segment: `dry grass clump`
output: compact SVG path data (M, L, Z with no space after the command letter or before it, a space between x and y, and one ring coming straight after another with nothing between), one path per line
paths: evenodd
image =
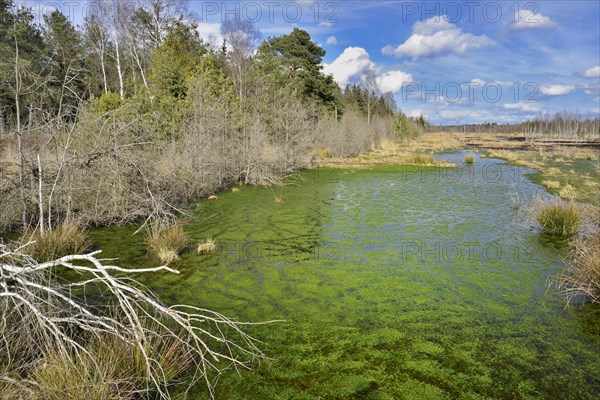
M274 196L274 200L276 204L281 205L285 204L285 202L283 198L281 197L276 196L275 198Z
M566 238L571 237L576 234L582 222L581 216L577 208L573 202L565 202L557 198L552 200L540 203L534 204L534 219L539 225L543 233L553 236Z
M177 223L172 225L167 225L159 223L155 223L150 226L148 233L147 240L151 253L165 263L169 263L178 259L180 253L185 247L189 241L189 237L185 232L181 223Z
M593 302L600 302L600 230L597 229L593 234L588 237L583 239L579 238L572 243L571 250L571 260L566 272L554 279L553 282L569 302L576 296L583 295Z
M216 242L213 238L209 237L204 241L200 242L197 247L197 253L201 254L211 252L217 249L217 247L218 247Z
M233 192L238 192L240 191L239 187L234 187L230 190Z
M70 254L81 254L88 250L91 244L84 229L72 222L64 222L54 227L43 231L37 230L32 234L27 232L21 236L20 242L24 244L31 241L32 243L26 247L26 250L36 261L43 262L51 260Z
M509 150L503 150L498 149L491 151L488 155L489 157L494 158L498 158L507 160L512 162L516 162L520 160L520 156L518 152Z
M433 156L429 155L418 154L414 154L406 157L406 162L409 163L419 165L433 165L435 164L435 160Z
M566 184L559 192L560 197L561 197L568 200L574 200L577 196L577 194L574 188L570 184Z
M415 138L408 141L403 145L407 150L415 152L418 151L429 151L438 152L446 150L457 149L463 147L463 140L462 135L457 133L437 132L432 132L430 133L425 133Z
M560 182L556 181L548 180L544 180L541 182L542 186L543 186L549 189L560 189L561 185Z
M465 163L468 164L473 164L474 162L474 156L471 154L467 154L469 155L465 155Z

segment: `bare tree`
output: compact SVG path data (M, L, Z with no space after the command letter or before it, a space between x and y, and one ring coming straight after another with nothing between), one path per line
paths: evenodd
M227 19L222 23L221 31L228 46L227 55L228 62L233 74L235 83L238 89L240 103L240 107L244 107L244 88L245 80L250 64L249 59L256 47L261 36L259 31L252 22L238 18L233 19Z
M100 64L103 82L103 90L105 94L109 92L108 86L106 64L106 60L108 41L107 37L108 35L105 30L100 21L98 15L92 14L86 21L85 25L86 41L89 47L92 48L98 58Z
M374 107L377 100L377 92L378 88L376 80L376 73L372 68L368 68L363 74L361 78L361 85L366 93L367 120L367 124L370 126Z
M209 379L211 371L219 372L229 366L249 368L253 360L266 357L256 346L256 341L241 329L247 324L230 319L216 312L184 304L165 305L129 275L134 274L161 272L180 273L166 266L151 268L129 269L103 263L110 260L97 259L98 251L87 254L66 256L50 262L38 263L22 251L27 245L13 250L0 243L0 321L14 320L14 313L20 314L16 321L28 324L31 336L39 339L39 343L34 343L41 356L50 349L69 360L74 356L78 358L91 358L95 364L94 356L74 332L87 332L97 336L107 335L139 350L145 366L148 385L156 391L161 399L169 399L168 383L160 362L148 350L147 344L153 337L170 338L175 341L189 354L196 364L198 377L205 380L210 396L214 398L213 382ZM114 302L114 306L89 305L71 293L87 288L97 288ZM77 280L62 284L53 278L58 267L74 272ZM14 349L9 346L5 350L9 359L15 359ZM3 347L14 340L3 331ZM31 385L26 379L20 383L26 387Z
M114 53L109 55L114 59L118 77L119 85L119 94L122 100L125 96L124 71L125 66L123 56L123 45L125 28L130 18L132 11L132 4L125 1L99 0L93 0L93 4L98 11L98 18L101 23L108 31L111 36L114 49Z

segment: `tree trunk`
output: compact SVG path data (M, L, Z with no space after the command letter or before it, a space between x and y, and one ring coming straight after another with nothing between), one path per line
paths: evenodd
M22 206L22 225L26 227L27 221L27 209L24 182L24 162L22 138L22 132L20 112L21 112L20 94L21 84L22 84L19 67L19 47L16 32L16 23L15 21L14 32L15 56L15 90L14 94L16 113L16 126L18 143L19 163L19 189Z
M41 162L39 153L37 154L38 174L38 192L39 214L39 224L40 234L44 234L44 207L42 190L43 188L43 182Z
M103 49L98 52L98 53L100 57L101 67L101 69L103 77L104 93L108 93L108 89L107 78L105 63L104 56L104 49Z
M113 35L115 43L116 61L116 65L119 81L119 91L121 100L124 100L125 96L124 83L121 61L119 46L119 41L117 35L116 30L113 30Z
M0 95L0 135L4 134L5 132L5 125L4 108L3 99Z

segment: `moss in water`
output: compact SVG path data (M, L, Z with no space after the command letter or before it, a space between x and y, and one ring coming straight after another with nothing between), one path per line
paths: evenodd
M249 371L227 372L218 379L217 399L594 399L600 396L600 341L597 328L600 316L595 307L564 308L564 303L545 287L547 278L564 268L554 247L541 245L536 234L522 225L523 211L512 208L510 194L516 189L523 200L534 198L543 189L522 178L522 170L493 159L480 159L476 168L494 167L513 179L493 181L462 166L452 177L432 170L375 167L368 170L332 170L306 171L290 179L284 188L246 187L220 194L218 201L202 201L185 227L194 244L212 236L220 246L214 253L197 254L193 246L171 265L183 272L179 275L156 274L144 281L168 302L185 302L217 310L239 320L257 321L285 319L283 323L249 328L271 358ZM135 226L96 230L91 234L97 246L106 250L106 256L119 256L123 265L155 265L157 261L148 256L142 236L132 236ZM199 384L189 396L201 400L208 396ZM462 159L462 154L443 155L450 162ZM281 197L285 204L277 204L273 197Z

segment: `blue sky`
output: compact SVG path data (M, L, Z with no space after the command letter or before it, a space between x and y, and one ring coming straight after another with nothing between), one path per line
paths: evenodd
M256 19L264 37L289 33L294 26L307 30L316 42L326 49L325 71L333 74L340 84L359 82L364 69L373 68L377 72L380 90L393 91L398 104L407 114L416 115L422 113L434 123L518 122L548 112L552 114L561 111L577 112L586 116L598 116L600 112L600 2L594 1L434 1L388 1L313 1L279 2L239 2L240 13L249 19ZM235 2L219 3L217 11L205 2L194 2L191 7L204 22L205 31L218 32L218 22L227 12L235 10ZM303 18L297 18L297 10L301 10ZM263 14L257 18L259 8Z
M200 22L200 33L206 39L220 45L220 22L238 11L242 18L255 21L264 38L288 33L295 27L305 29L327 52L324 70L329 73L342 85L359 82L366 68L376 70L377 82L381 91L392 91L400 108L409 115L423 114L433 123L508 123L529 119L547 112L551 114L562 111L577 112L584 116L599 117L600 110L600 2L593 0L545 1L394 1L314 1L310 0L268 1L205 1L191 0L189 8ZM86 1L43 1L49 4L71 5L72 10L81 10Z

